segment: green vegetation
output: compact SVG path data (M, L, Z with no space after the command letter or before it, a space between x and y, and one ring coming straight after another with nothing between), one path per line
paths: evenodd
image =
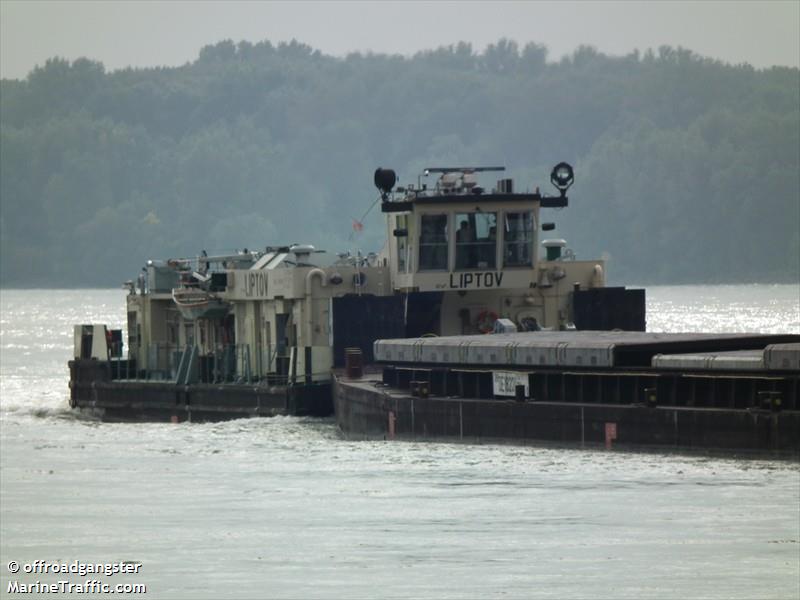
M99 62L52 59L22 80L0 82L0 284L7 286L109 286L134 277L146 259L304 242L333 251L349 249L378 250L386 235L379 209L372 209L355 241L350 241L352 218L360 218L377 196L371 181L376 166L394 167L403 183L413 181L425 166L504 163L519 186L549 188L549 168L563 159L576 165L570 208L546 214L581 259L608 253L614 282L797 281L800 275L800 78L797 69L730 66L676 48L612 58L585 46L559 62L548 62L546 48L501 40L478 54L466 43L408 57L357 54L335 59L296 42L278 45L224 42L203 48L195 62L180 67L106 72Z

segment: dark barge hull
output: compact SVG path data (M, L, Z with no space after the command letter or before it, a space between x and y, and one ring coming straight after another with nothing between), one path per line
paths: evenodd
M643 404L611 404L464 398L415 397L404 391L379 386L380 380L349 380L338 377L333 384L337 425L348 438L359 439L448 440L485 443L504 442L524 443L549 442L582 445L603 445L606 440L606 424L613 424L616 431L615 444L681 449L709 449L768 452L800 456L800 411L790 410L704 408L661 406L650 407Z
M303 416L330 416L333 412L330 382L324 382L301 386L244 384L219 384L199 383L183 385L165 381L111 380L109 362L93 360L74 360L69 362L70 372L70 406L111 421L217 421L250 417L286 415Z

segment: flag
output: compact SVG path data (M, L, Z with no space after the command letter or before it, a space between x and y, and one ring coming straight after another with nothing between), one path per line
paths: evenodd
M359 232L363 230L363 225L360 221L353 219L352 225L353 229L355 232Z

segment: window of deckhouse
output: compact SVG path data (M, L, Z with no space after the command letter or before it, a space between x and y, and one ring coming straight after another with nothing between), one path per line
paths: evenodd
M534 222L533 213L529 211L517 213L506 213L505 218L504 241L504 266L512 267L521 266L532 266L533 262L534 230Z
M433 215L421 215L421 226L419 248L419 270L448 270L448 243L447 214L435 214Z
M493 269L496 265L496 261L497 217L496 213L481 213L458 213L455 218L456 234L456 269Z

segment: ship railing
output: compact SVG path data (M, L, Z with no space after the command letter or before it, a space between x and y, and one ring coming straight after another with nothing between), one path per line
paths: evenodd
M145 364L140 364L135 355L131 352L127 360L112 360L111 365L111 379L126 381L154 381L173 382L182 384L193 383L252 383L255 379L251 366L250 349L248 344L235 344L221 345L210 351L201 349L193 344L184 345L162 342L148 344Z
M181 354L182 350L177 344L162 342L148 344L146 354L133 351L129 351L127 359L111 359L111 380L145 381L143 380L166 381L173 379L175 375L177 362ZM139 362L140 356L146 356L146 361Z
M179 384L204 383L213 384L251 384L292 386L326 382L330 380L330 371L324 371L309 373L290 373L290 356L281 356L267 348L263 349L269 360L269 369L262 371L253 356L249 344L227 344L217 346L210 350L192 344L184 345L162 342L148 344L145 364L140 366L132 354L127 360L115 361L112 370L112 380L134 381L173 382Z
M179 358L182 353L181 347L174 343L160 342L156 342L149 345L148 358L148 363L143 379L167 381L174 379L177 369Z
M205 383L263 384L270 385L297 385L314 382L327 381L331 378L329 371L306 374L289 374L290 356L281 354L267 346L261 349L268 366L266 372L259 364L258 355L254 355L249 344L221 345L208 353L199 355L199 381Z
M146 353L135 352L129 351L127 359L120 359L112 360L112 380L147 381L170 381L175 378L179 362L185 348L173 343L161 342L148 344ZM145 359L140 362L139 357Z
M131 372L135 374L136 364L135 356L131 355L126 358L123 355L123 341L109 341L107 344L107 358L110 369L110 377L112 380L117 379L123 379L130 376Z
M232 384L252 383L254 378L251 366L250 349L249 344L226 344L217 346L210 350L202 349L195 345L184 346L180 351L174 353L174 368L171 372L172 378L176 383L183 384L197 383Z
M326 383L331 380L331 374L329 370L324 372L320 372L308 374L298 374L294 375L283 373L272 372L265 375L261 381L265 384L279 386L302 386L306 385Z
M199 356L199 366L198 381L205 383L252 383L254 379L253 371L251 365L251 356L249 344L228 344L215 347L211 352L207 352Z
M294 374L290 373L291 356L265 346L261 351L268 366L265 372L259 364L258 355L254 356L249 344L239 344L219 347L213 352L200 357L200 381L210 383L238 383L276 385L299 385L310 383L326 382L330 380L330 371L322 371L309 374L301 373Z

